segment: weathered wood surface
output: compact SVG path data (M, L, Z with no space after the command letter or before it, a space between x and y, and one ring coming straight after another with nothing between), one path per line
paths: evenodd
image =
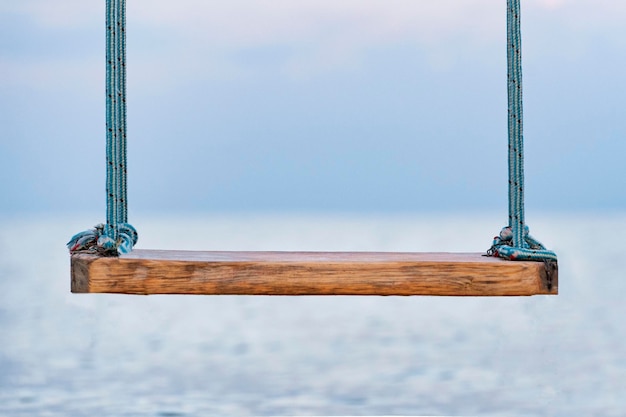
M312 252L212 252L135 250L131 253L115 258L105 258L83 253L74 254L71 259L72 271L71 290L76 293L171 294L215 295L219 294L258 295L428 295L451 296L522 296L558 293L558 271L547 274L545 265L540 262L513 262L474 254L454 253L406 253L336 252L332 253Z

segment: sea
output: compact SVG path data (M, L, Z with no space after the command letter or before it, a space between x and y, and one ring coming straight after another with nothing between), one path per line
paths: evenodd
M64 244L73 234L103 221L97 214L0 216L0 417L130 417L372 415L439 416L626 416L626 250L620 239L626 235L626 213L530 213L526 216L533 235L559 254L559 296L520 297L421 297L143 296L70 293L70 259ZM499 213L356 214L276 213L137 215L130 220L140 233L139 248L210 250L409 251L483 252L507 219Z

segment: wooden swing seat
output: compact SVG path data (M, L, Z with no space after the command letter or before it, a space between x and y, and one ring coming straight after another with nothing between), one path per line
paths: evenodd
M558 295L558 270L556 264L545 264L541 262L511 262L475 253L395 253L373 252L210 252L188 251L134 250L130 253L116 257L101 257L87 253L76 253L71 256L71 289L73 293L160 294L231 295L394 295L402 296L417 295L445 296L507 296Z

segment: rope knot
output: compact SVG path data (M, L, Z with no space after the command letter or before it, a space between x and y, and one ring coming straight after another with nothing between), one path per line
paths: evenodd
M500 232L500 234L494 238L491 248L487 252L487 256L499 257L510 260L539 261L556 261L557 258L555 253L547 249L537 240L529 234L529 227L525 225L523 234L524 240L521 247L515 247L513 240L514 233L511 226L504 227Z
M119 223L117 226L117 232L118 236L117 241L105 233L105 224L97 224L94 228L78 233L71 238L67 245L71 254L79 252L85 252L97 254L103 256L116 256L131 252L133 247L138 242L138 234L135 228L131 225L127 223Z

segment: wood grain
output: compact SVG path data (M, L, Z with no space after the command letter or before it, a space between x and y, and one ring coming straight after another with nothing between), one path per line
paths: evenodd
M83 253L72 254L71 288L74 293L175 294L219 295L406 295L471 296L523 296L558 293L558 271L547 274L545 265L540 262L513 262L474 254L457 253L287 252L212 252L135 250L131 253L114 259Z

